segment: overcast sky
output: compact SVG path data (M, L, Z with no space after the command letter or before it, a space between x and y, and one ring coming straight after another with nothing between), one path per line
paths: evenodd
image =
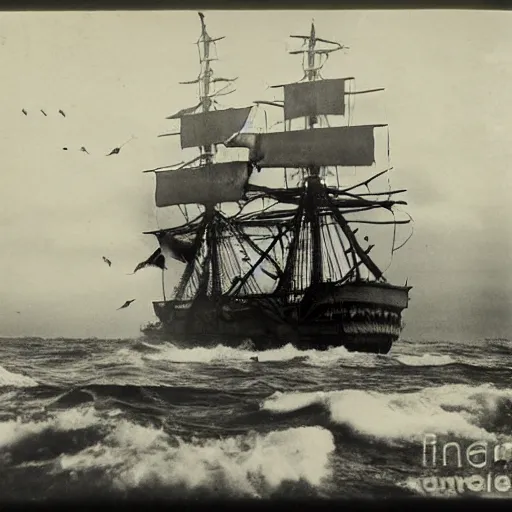
M160 271L150 268L131 276L125 275L156 248L156 239L141 232L167 226L173 215L154 209L154 176L141 171L183 160L178 139L155 137L178 127L165 117L196 102L196 88L177 84L195 78L198 72L197 40L201 28L195 11L132 12L5 13L0 16L1 95L0 152L0 336L137 336L140 325L154 318L151 301L161 298ZM237 92L229 97L229 106L247 105L256 99L269 98L267 86L301 79L300 61L286 52L294 46L288 35L307 33L314 17L318 36L348 44L350 51L334 55L325 69L324 77L356 76L358 89L387 87L382 97L390 129L394 187L407 189L408 211L416 221L413 239L395 256L386 277L401 285L406 279L413 286L404 335L409 338L462 340L479 337L508 336L512 331L511 213L509 197L511 191L512 47L512 12L418 11L204 11L210 36L227 36L216 46L222 61L215 66L221 76L238 76ZM104 155L133 136L137 137L113 157ZM128 310L115 311L126 299L137 299ZM104 255L113 261L111 269L101 261Z

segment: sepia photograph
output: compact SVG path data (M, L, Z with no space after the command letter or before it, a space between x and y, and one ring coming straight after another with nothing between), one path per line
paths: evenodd
M0 504L154 500L172 501L358 499L512 498L512 277L512 210L510 206L512 146L512 12L505 10L437 9L313 9L303 9L71 10L0 12L1 95L0 158Z

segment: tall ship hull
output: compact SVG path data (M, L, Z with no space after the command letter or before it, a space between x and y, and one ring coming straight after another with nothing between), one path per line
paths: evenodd
M238 346L250 339L250 346L256 350L263 350L280 347L290 343L299 349L310 349L325 350L329 348L342 346L351 351L387 354L391 348L394 341L398 340L402 329L401 312L406 308L409 288L377 283L359 283L331 287L308 294L299 302L290 304L282 297L248 296L241 299L222 303L206 298L202 301L159 301L153 303L155 313L160 321L160 325L148 330L146 334L164 338L184 347L197 346L214 346L220 343L229 346Z
M396 246L397 226L412 221L395 218L394 206L407 204L393 198L406 190L372 190L375 181L390 172L388 138L386 169L379 171L376 162L376 132L386 124L352 125L351 102L353 95L377 92L383 89L353 91L350 86L354 78L323 79L320 72L329 54L345 48L338 43L317 37L313 24L308 36L290 36L304 41L300 49L289 53L303 56L303 78L298 82L275 86L284 92L284 100L255 101L256 107L220 108L217 98L228 93L234 79L214 77L211 65L215 41L207 34L204 15L199 12L202 31L198 42L201 71L195 80L182 83L199 85L199 103L166 118L180 120L181 130L164 136L180 135L181 148L197 148L200 154L188 163L148 170L156 175L156 208L178 207L186 222L180 225L146 233L156 236L160 247L134 270L157 266L162 272L163 300L152 303L159 322L143 329L145 335L161 338L184 347L246 344L257 351L292 344L299 349L325 349L342 346L351 351L387 354L402 333L402 312L408 307L410 286L390 284L370 254L374 246L360 230L373 226L390 225L393 230L391 255L410 239ZM265 128L254 130L256 111L267 106L283 113L276 124L285 130L271 131L265 114ZM182 276L169 299L165 292L165 275L171 266ZM384 212L393 215L392 221L379 216L365 220L364 215ZM364 171L369 177L356 179ZM342 125L332 126L339 117ZM348 183L350 174L357 182Z

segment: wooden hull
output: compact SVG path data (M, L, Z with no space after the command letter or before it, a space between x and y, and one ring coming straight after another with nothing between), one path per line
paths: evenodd
M192 301L167 301L154 303L154 310L161 323L161 328L145 331L146 335L161 337L179 346L186 347L201 346L206 347L220 344L236 347L247 341L254 350L264 350L281 347L289 343L302 350L312 349L325 350L331 347L344 347L350 351L387 354L395 341L399 339L402 328L401 312L407 307L409 287L398 287L386 284L362 282L338 286L330 283L306 291L301 299L291 304L288 299L268 295L244 297L243 299L221 298L213 299L206 297Z

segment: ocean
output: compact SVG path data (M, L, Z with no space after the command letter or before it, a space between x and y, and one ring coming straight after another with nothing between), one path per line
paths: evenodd
M490 455L496 446L503 448L512 433L512 386L510 382L512 343L505 340L483 340L477 343L399 341L388 355L349 353L342 348L301 352L289 346L256 354L247 349L226 347L179 349L169 343L134 340L6 338L0 339L0 502L24 502L149 499L316 498L385 498L419 496L510 496L507 464L482 455L478 462L468 460L466 448L473 442L485 442Z

